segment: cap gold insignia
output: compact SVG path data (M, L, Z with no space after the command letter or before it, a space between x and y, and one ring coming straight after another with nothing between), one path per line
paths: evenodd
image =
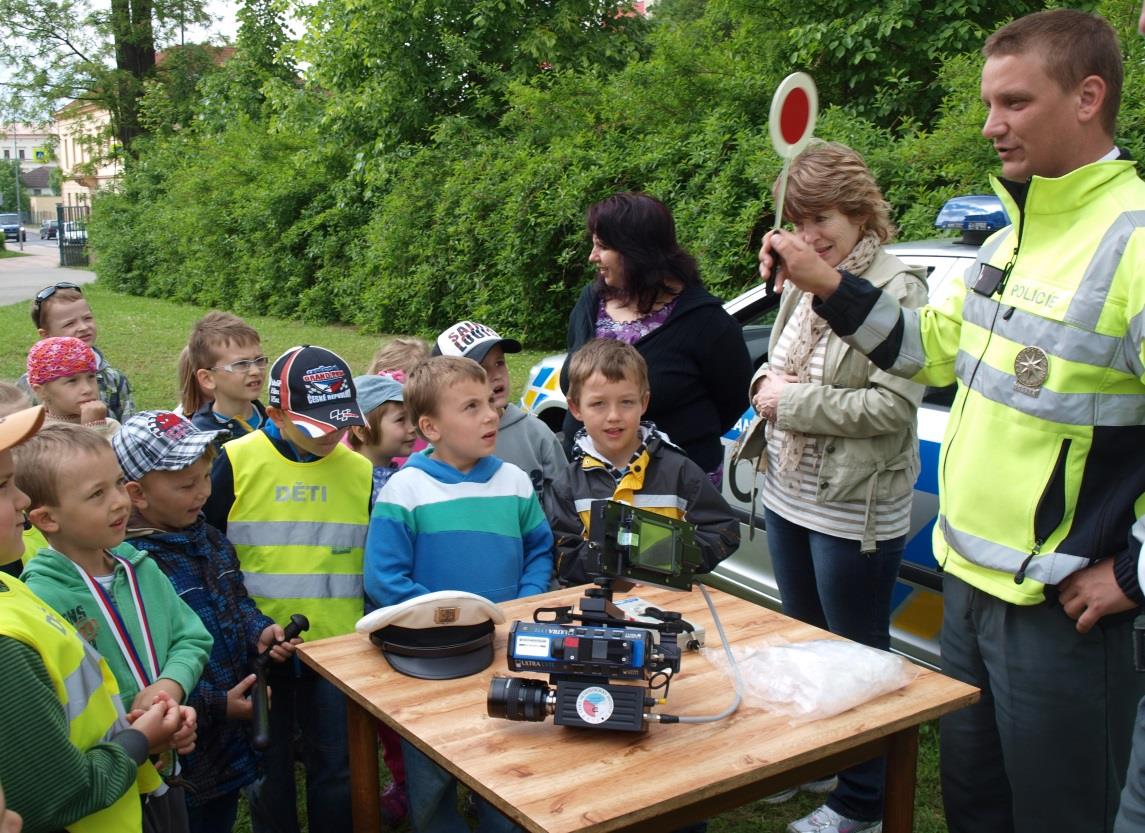
M452 624L458 621L460 617L460 607L454 606L450 607L436 607L434 613L434 622L438 625L445 625Z
M1040 393L1040 389L1048 377L1048 356L1044 350L1035 346L1027 346L1018 352L1014 361L1014 371L1016 379L1015 390L1021 393L1035 397Z

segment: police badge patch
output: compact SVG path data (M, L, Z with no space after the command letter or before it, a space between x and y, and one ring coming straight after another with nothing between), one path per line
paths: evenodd
M1016 381L1014 388L1018 392L1030 396L1037 397L1048 376L1048 356L1044 350L1035 346L1027 346L1018 352L1014 361L1014 370Z

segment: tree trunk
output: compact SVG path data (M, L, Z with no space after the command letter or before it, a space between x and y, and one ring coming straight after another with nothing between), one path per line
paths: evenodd
M111 0L111 26L116 58L115 104L111 109L114 133L124 151L130 154L133 142L142 132L138 119L138 99L142 92L142 82L152 75L156 61L152 16L153 12L152 0Z

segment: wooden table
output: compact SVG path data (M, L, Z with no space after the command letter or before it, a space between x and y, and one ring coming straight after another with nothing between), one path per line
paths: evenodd
M380 828L375 720L385 722L528 831L546 833L667 830L705 818L881 754L888 755L885 832L906 833L912 830L918 725L977 701L979 690L924 668L909 686L835 717L792 726L786 718L743 706L731 718L711 724L651 725L646 734L585 730L554 726L551 718L539 723L516 722L487 717L486 698L491 676L507 674L504 649L512 619L530 620L536 606L575 603L583 589L574 588L503 604L509 622L498 627L494 663L481 674L450 681L419 680L396 673L366 637L355 634L304 644L298 650L303 660L347 694L355 833L376 833ZM709 590L732 644L796 642L830 636L823 631L719 591ZM656 710L674 714L715 714L723 709L733 697L731 681L698 654L687 653L666 705ZM718 646L718 637L701 593L682 594L642 586L636 594L705 627L709 646Z

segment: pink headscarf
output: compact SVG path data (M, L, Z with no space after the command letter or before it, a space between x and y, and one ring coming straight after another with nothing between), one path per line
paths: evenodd
M41 385L54 380L84 373L97 373L97 360L93 349L80 339L72 337L50 337L38 341L30 350L27 359L28 383L36 385Z

